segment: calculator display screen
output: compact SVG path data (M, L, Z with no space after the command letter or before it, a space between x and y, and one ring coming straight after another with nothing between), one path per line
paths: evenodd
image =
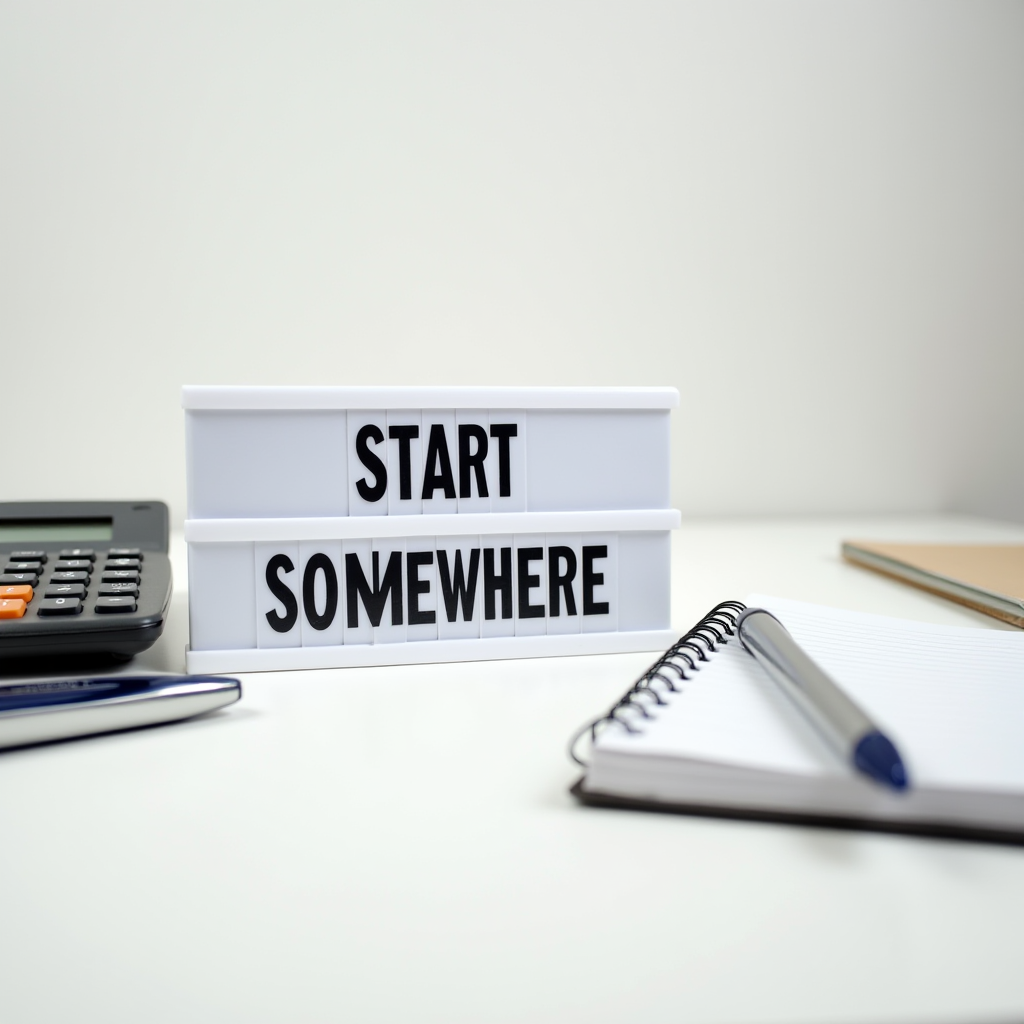
M11 542L53 542L76 541L109 541L113 539L113 518L91 518L89 519L0 519L0 544Z

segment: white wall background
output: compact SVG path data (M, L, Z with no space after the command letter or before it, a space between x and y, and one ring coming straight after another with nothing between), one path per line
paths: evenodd
M358 383L675 384L684 394L675 429L675 501L688 514L965 509L1024 520L1024 6L1020 3L440 3L37 3L0 1L0 369L5 423L0 498L163 497L184 514L181 383Z

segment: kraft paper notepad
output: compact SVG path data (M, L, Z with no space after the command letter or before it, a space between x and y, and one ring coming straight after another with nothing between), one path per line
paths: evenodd
M1024 629L1024 545L942 544L916 544L849 541L842 544L842 555L848 561L957 602Z

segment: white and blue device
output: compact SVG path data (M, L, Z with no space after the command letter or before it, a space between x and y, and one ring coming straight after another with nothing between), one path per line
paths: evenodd
M184 387L187 444L190 641L188 672L231 672L662 650L676 638L670 629L670 531L679 524L679 513L670 507L670 411L680 400L674 388Z

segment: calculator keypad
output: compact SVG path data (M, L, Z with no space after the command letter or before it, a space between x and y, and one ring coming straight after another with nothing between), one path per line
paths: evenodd
M13 551L0 556L3 571L0 575L0 619L73 616L86 612L106 616L137 612L142 581L144 554L139 548L114 548L104 551L77 548L51 552L36 550Z

